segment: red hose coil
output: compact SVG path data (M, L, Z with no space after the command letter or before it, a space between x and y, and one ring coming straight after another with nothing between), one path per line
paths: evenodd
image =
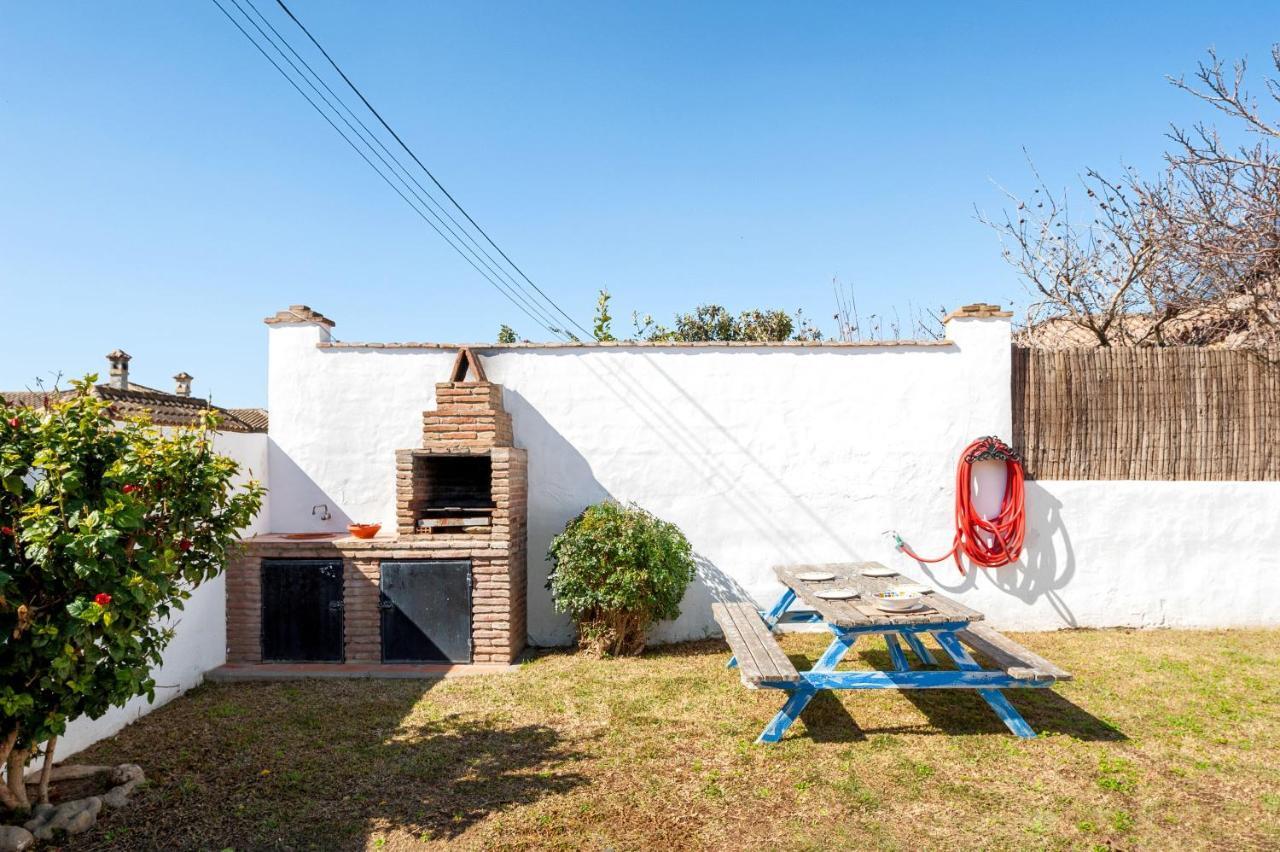
M952 549L938 558L925 558L918 555L899 539L898 549L921 563L936 563L952 557L963 575L965 569L961 559L962 553L973 564L987 569L1012 564L1020 557L1025 537L1025 499L1023 467L1017 454L1007 444L994 437L984 437L973 442L965 448L957 467L956 480L955 531ZM972 464L980 459L1002 459L1006 466L1006 487L999 511L990 519L983 518L975 508L972 498Z

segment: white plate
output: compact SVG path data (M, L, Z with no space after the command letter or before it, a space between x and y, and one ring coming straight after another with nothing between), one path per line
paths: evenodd
M921 610L927 607L922 601L909 608L903 609L893 609L884 605L877 601L875 605L879 610L888 614L907 614Z
M908 583L893 587L897 591L912 594L925 594L934 593L934 589L922 584Z
M857 590L845 588L833 588L820 590L814 593L819 598L830 600L845 600L858 597L859 593Z
M795 575L797 579L807 582L818 582L833 580L836 576L830 572L821 572L815 571L813 572L804 572Z
M862 569L861 574L868 577L890 577L897 576L897 572L895 570L883 568Z

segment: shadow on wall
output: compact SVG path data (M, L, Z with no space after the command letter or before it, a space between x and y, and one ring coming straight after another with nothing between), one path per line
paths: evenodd
M668 642L687 641L692 637L706 637L723 635L711 617L711 604L717 602L755 602L744 587L704 556L695 552L694 557L696 574L680 603L680 614L675 620L657 623L650 631L649 644L660 644Z
M724 513L742 519L767 539L779 562L812 561L815 548L828 560L858 559L847 536L807 503L787 479L752 452L750 447L672 376L647 357L642 363L693 412L689 417L674 415L671 405L626 369L607 361L595 363L585 359L580 363L647 431L660 437L670 453L670 463L682 468L722 505ZM544 586L549 566L544 557L549 541L586 505L609 498L625 501L628 495L612 495L597 479L588 461L520 394L505 384L504 404L515 422L520 445L530 450L529 469L529 599L530 641L534 644L563 644L573 641L568 620L556 614ZM658 640L704 636L710 628L710 591L692 589L681 612L698 614L697 619L684 615L673 624L687 629L682 635L669 625L657 633ZM757 490L743 488L739 463L745 463L767 481L772 500L763 500ZM803 523L788 522L777 506L779 495L798 511ZM733 448L735 462L730 464L709 449L712 444ZM541 357L569 357L551 349ZM533 554L543 557L540 569ZM661 507L647 506L661 515ZM700 583L707 584L700 570Z
M653 432L663 436L669 450L691 470L699 472L729 510L751 521L756 528L769 534L771 541L790 562L805 561L806 555L794 547L795 525L780 521L777 511L751 491L740 488L741 472L717 459L708 449L708 443L721 443L737 451L738 457L765 477L775 494L783 495L842 558L857 558L845 538L793 490L790 483L751 452L741 438L716 418L706 406L651 357L644 357L641 362L648 368L695 412L694 422L687 422L674 414L671 406L625 369L606 361L593 366L589 361L582 362L616 398ZM693 351L683 351L684 357L697 357ZM811 354L801 349L797 354L803 357Z
M529 520L528 543L529 562L528 593L529 643L536 646L567 645L574 641L574 632L569 617L556 612L546 583L551 567L546 555L552 538L588 505L616 498L597 480L587 460L521 395L506 387L503 403L519 424L520 445L537 450L529 452ZM681 603L679 619L656 626L652 638L656 643L698 634L710 635L712 622L710 611L711 602L751 600L745 589L708 559L696 553L697 574Z
M274 442L270 441L268 451L271 489L277 493L290 495L289 503L272 502L270 520L273 529L263 532L344 531L352 520L342 509L337 499L324 491L295 461ZM318 515L311 515L313 506L326 504L332 516L329 521L321 521Z
M564 526L590 504L613 498L596 478L588 462L522 395L506 387L504 391L504 406L518 424L519 445L528 449L528 589L527 596L528 642L536 646L566 645L574 642L574 633L569 618L555 611L546 583L551 567L546 555L551 539L562 531Z
M959 593L975 589L979 576L985 576L995 588L1029 605L1035 604L1043 597L1067 627L1079 626L1076 617L1060 594L1075 576L1076 562L1073 546L1061 514L1062 503L1035 481L1028 480L1025 484L1027 533L1022 558L1017 564L992 570L984 569L969 570L957 583L953 562L949 559L936 565L920 564L922 571L944 591Z

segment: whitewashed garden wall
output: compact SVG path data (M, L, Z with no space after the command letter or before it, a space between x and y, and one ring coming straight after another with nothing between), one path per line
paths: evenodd
M677 622L660 627L658 640L697 638L715 631L708 608L713 597L750 597L765 603L776 594L771 564L875 559L946 587L1004 629L1052 629L1075 626L1214 626L1280 624L1280 527L1268 520L1280 514L1280 483L1116 482L1029 482L1027 554L1018 566L961 577L951 562L923 570L894 551L883 530L899 529L919 552L943 552L950 544L955 465L962 446L984 434L1010 435L1010 327L1004 318L957 318L948 323L948 341L932 345L516 345L478 347L489 379L503 385L505 407L513 416L516 444L529 450L529 631L534 645L569 642L569 623L554 613L544 585L548 541L585 505L606 497L636 502L685 529L702 567ZM301 322L271 325L269 387L271 422L271 526L276 532L344 528L349 521L377 521L394 528L394 450L419 445L423 410L433 407L434 383L445 379L456 350L443 345L330 343L323 326ZM335 517L322 526L309 513L315 503L328 503ZM1248 591L1219 599L1205 592L1233 587Z
M923 568L894 550L884 530L898 529L919 552L943 552L950 544L955 465L961 449L976 436L1011 434L1010 328L1003 318L956 318L939 343L714 345L515 345L475 347L491 380L504 386L504 406L513 416L516 443L529 452L529 628L531 645L569 643L569 622L554 612L545 586L547 543L584 506L607 497L637 503L684 528L698 554L699 574L676 622L659 626L655 639L673 641L712 635L712 599L772 600L779 591L769 568L776 563L875 560L935 584L982 611L1001 630L1049 630L1067 627L1224 627L1280 624L1280 482L1034 481L1027 484L1028 535L1025 556L1017 566L960 575L950 561ZM434 407L434 384L445 379L457 350L444 344L334 344L323 326L301 321L270 326L269 402L271 435L223 433L217 447L270 487L262 513L248 533L341 530L351 521L377 521L395 528L394 452L420 442L423 410ZM157 672L157 702L137 699L97 720L76 719L60 742L59 757L67 758L197 684L226 659L225 587L221 577L200 588L176 621L176 636ZM321 523L310 510L327 503L333 518Z

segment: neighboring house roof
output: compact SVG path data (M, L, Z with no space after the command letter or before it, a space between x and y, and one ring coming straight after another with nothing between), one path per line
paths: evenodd
M189 395L191 377L184 373L179 374L180 386L188 390L187 394L165 392L129 381L127 375L128 356L116 351L108 359L123 355L124 374L122 378L92 386L94 395L112 403L116 420L145 415L153 423L160 426L186 426L198 424L204 411L212 410L220 416L219 431L243 433L267 432L269 415L265 409L247 408L230 409L210 404L207 400ZM23 406L37 407L75 392L70 390L51 391L24 391L12 392L0 391L0 396L11 403Z
M260 408L234 408L225 410L249 427L248 431L264 433L268 431L269 419L267 410Z
M199 423L201 414L207 410L212 410L220 416L219 431L244 433L267 432L268 415L266 410L250 408L226 409L195 397L185 397L130 383L127 390L103 384L95 385L93 389L95 395L111 402L117 419L145 416L157 426L187 426ZM14 392L0 391L0 397L14 404L31 407L39 407L50 401L71 395L74 391L63 390L50 392Z
M1252 295L1235 294L1183 310L1165 322L1160 334L1164 345L1200 346L1206 348L1259 348L1280 344L1280 299L1276 295L1276 285ZM1097 335L1082 324L1065 317L1053 317L1021 329L1018 340L1021 345L1046 349L1092 348L1100 345ZM1125 345L1127 341L1148 345L1153 342L1153 316L1147 313L1130 313L1117 316L1109 333L1114 345Z

